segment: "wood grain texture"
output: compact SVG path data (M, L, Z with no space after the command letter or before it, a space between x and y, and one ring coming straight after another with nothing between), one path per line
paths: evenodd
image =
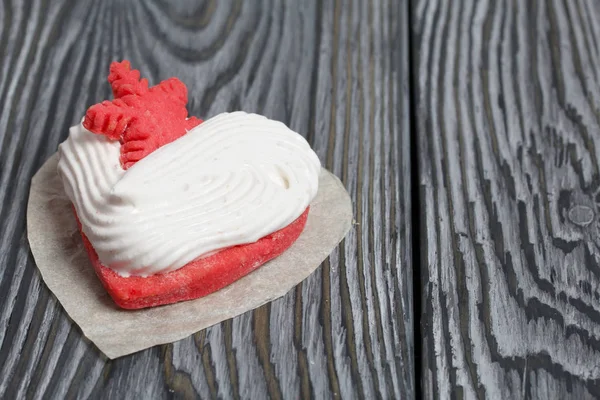
M408 10L406 1L231 1L5 0L0 3L0 327L0 397L5 398L289 398L410 398L414 397L410 180L410 129L408 117ZM191 114L206 117L236 109L257 112L282 121L306 136L326 167L338 175L348 188L355 206L356 224L348 237L316 273L280 300L176 342L112 361L105 359L72 323L41 280L28 249L25 228L25 207L31 177L66 137L69 126L78 122L88 106L111 95L105 78L110 60L127 58L155 83L174 74L189 85Z
M412 11L413 67L416 72L416 101L422 221L422 311L423 357L422 380L424 398L466 398L584 399L600 397L600 164L600 79L600 3L586 0L511 1L467 0L454 2L417 0Z

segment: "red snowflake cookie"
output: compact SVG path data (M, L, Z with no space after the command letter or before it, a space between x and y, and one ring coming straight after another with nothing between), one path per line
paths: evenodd
M177 139L203 121L194 117L188 118L188 113L186 108L187 100L187 88L178 78L171 78L161 82L157 85L149 88L147 79L140 79L140 71L131 69L130 62L126 60L120 63L115 61L111 65L108 80L111 85L115 99L111 101L104 101L89 108L85 116L83 126L91 132L104 135L113 140L119 140L121 144L121 163L125 170L160 147Z

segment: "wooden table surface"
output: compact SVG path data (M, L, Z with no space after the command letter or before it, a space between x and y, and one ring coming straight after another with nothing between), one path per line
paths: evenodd
M120 399L191 398L257 399L268 398L583 399L600 398L600 9L600 2L589 0L371 0L241 1L3 0L0 7L0 398L103 398ZM106 80L108 63L127 58L154 82L176 75L189 86L191 114L207 118L223 111L242 109L282 121L307 138L325 166L341 178L352 198L356 222L347 237L315 273L281 299L179 341L109 361L82 334L41 280L28 247L25 212L31 177L66 137L69 126L78 123L88 106L111 96Z
M420 237L421 323L422 346L415 348L423 359L420 378L424 398L557 399L600 398L600 112L600 2L584 0L552 1L503 1L467 0L456 2L422 0L416 3L411 15L414 109L416 124L414 136L418 144Z

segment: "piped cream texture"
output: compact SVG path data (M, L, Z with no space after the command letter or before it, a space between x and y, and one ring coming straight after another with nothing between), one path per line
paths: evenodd
M122 276L144 276L176 270L194 260L231 246L251 243L288 225L301 215L316 195L321 163L305 139L282 123L256 114L234 112L220 114L204 122L177 140L158 149L125 171L120 164L120 144L86 130L81 124L71 128L68 139L60 145L58 169L67 195L73 203L84 232L95 249L101 262Z

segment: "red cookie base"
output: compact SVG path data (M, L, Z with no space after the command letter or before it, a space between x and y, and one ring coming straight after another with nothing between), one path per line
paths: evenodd
M165 274L157 274L146 277L122 277L101 263L94 248L82 230L77 216L77 220L84 244L97 275L114 302L120 307L126 309L140 309L200 298L223 288L227 286L253 271L263 264L281 254L296 241L306 225L309 208L307 208L300 217L284 228L260 239L256 242L249 244L230 247L208 257L193 261L179 269Z

